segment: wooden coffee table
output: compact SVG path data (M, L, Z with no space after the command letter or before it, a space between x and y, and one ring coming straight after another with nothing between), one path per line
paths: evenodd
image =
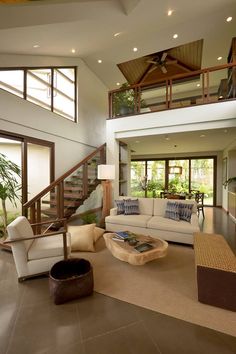
M111 251L112 255L122 261L128 262L129 264L136 265L142 265L146 263L155 259L165 257L167 253L168 246L167 242L161 239L157 238L151 238L153 247L151 250L140 253L135 250L134 247L129 245L128 242L122 242L116 241L111 238L115 236L115 233L106 233L103 235L107 248ZM140 245L141 242L147 242L150 240L149 236L137 235L137 239Z

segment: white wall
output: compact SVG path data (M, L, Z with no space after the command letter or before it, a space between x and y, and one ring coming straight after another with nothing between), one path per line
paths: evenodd
M108 163L114 163L116 167L116 175L118 175L119 164L118 151L118 144L117 139L121 139L127 137L135 137L155 135L166 134L178 132L199 131L210 129L225 128L236 127L236 101L231 101L180 109L171 110L146 114L139 116L134 116L126 118L112 119L107 121L106 137L107 141L107 157ZM217 205L221 205L222 201L222 177L221 152L211 152L217 154L219 163L217 174ZM118 180L114 180L114 197L117 198L119 191L119 185ZM204 155L201 151L200 156Z
M55 175L58 177L91 152L97 147L101 145L105 142L105 128L108 108L107 89L101 81L92 73L81 59L75 58L17 55L0 55L0 67L41 66L78 66L78 123L75 123L2 90L0 90L0 130L17 133L53 142L55 143L55 161L56 168Z

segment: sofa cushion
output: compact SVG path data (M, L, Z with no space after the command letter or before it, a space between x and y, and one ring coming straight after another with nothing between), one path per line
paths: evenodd
M161 230L169 231L174 232L180 233L187 234L200 231L199 230L199 228L197 224L196 225L192 225L192 224L183 220L177 221L159 216L154 216L148 220L147 225L148 228L154 229ZM158 237L158 232L157 235Z
M178 221L180 220L179 207L179 203L168 201L166 207L165 214L165 218L172 219L176 221Z
M110 223L123 225L132 226L142 227L146 227L147 221L152 217L149 215L118 215L114 216L107 216L105 219L106 223Z
M140 214L139 209L139 203L138 199L125 199L124 202L124 214L127 215L138 215Z
M167 203L168 201L168 199L155 198L154 201L154 210L153 215L156 216L163 216L164 218ZM192 199L188 200L175 200L176 203L187 204L193 204L192 211L192 213L196 213L197 211L197 204L195 200L191 200Z
M153 215L153 203L154 199L152 198L138 198L139 203L139 208L140 214L147 215ZM137 199L137 198L124 196L120 196L119 199Z

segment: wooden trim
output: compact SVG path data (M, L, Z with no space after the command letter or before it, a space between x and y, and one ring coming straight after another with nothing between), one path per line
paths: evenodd
M31 237L27 237L13 240L10 240L6 239L3 243L3 244L7 244L19 242L30 240L33 240L41 238L50 237L55 235L59 235L64 233L65 232L67 231L65 230L61 230L59 231L52 232L45 234L37 234Z
M47 187L38 194L23 206L26 208L30 207L35 201L43 196L48 193L51 189L55 187L62 181L67 177L77 170L77 169L83 165L89 160L93 157L100 151L105 148L106 144L104 144L101 146L85 158L80 162L73 167L60 177L53 182Z
M23 206L27 201L28 195L27 191L28 181L28 161L27 154L28 156L27 147L27 142L25 141L22 142L21 159L21 168L22 172L21 174L22 192L22 215L28 217L27 212L24 208Z

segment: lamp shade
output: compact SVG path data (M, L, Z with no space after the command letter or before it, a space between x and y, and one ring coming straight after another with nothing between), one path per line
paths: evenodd
M115 165L98 165L98 171L97 169L98 175L98 179L103 180L114 180L115 178Z

